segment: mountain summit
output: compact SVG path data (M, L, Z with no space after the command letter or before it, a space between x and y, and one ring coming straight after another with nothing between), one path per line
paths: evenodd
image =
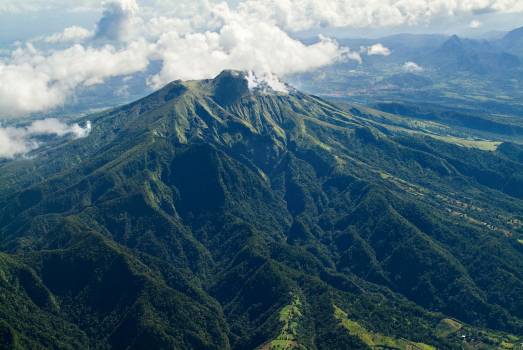
M264 95L275 94L285 95L292 91L292 88L279 80L276 76L268 74L264 75L257 75L251 71L243 71L225 70L212 80L207 88L210 88L217 102L225 104L229 104L239 100L247 95Z
M89 117L93 130L86 139L54 141L26 158L0 164L0 330L1 348L120 349L368 349L378 347L405 349L457 349L470 340L489 349L521 341L511 334L523 334L523 251L518 223L523 209L522 147L506 143L489 152L448 143L445 138L420 133L397 124L391 116L356 105L346 111L322 99L253 76L248 73L225 71L214 79L172 83L140 101Z
M447 73L464 72L486 75L499 73L501 71L514 70L521 66L521 60L516 56L506 52L497 50L491 43L485 40L476 40L460 38L454 34L436 50L425 56L424 63Z

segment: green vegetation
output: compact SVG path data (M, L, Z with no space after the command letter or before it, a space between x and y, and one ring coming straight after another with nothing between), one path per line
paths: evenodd
M400 339L389 337L379 333L374 333L369 331L358 323L348 318L348 314L334 304L334 314L335 316L347 330L350 334L359 338L365 344L372 348L386 348L406 350L416 349L423 350L435 350L435 347L425 344L412 342L405 339Z
M463 326L460 322L452 319L443 319L438 325L435 331L435 333L438 337L442 338L446 338L458 332Z
M301 312L302 305L298 295L294 295L293 298L292 303L284 307L279 314L279 321L281 322L282 326L281 330L278 336L267 344L260 348L264 350L275 350L298 349L307 349L302 345L300 345L298 332L299 324L303 316Z
M523 147L507 142L488 152L389 127L378 115L343 110L319 98L292 91L290 95L250 92L242 75L225 72L216 79L189 83L176 82L136 103L89 117L94 127L88 138L76 140L55 139L26 158L0 163L0 348L103 349L225 349L292 348L316 350L367 349L373 345L450 349L461 349L463 336L515 347L518 342L510 334L523 335L523 251L519 243L523 205Z
M443 338L450 340L454 340L454 344L461 344L461 347L465 349L515 349L513 350L520 349L523 345L523 338L508 334L479 329L465 325L453 319L443 319L438 325L435 331L436 337Z

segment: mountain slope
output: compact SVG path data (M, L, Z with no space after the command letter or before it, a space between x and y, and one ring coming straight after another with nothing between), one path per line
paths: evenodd
M512 53L519 56L523 56L523 27L520 27L511 31L504 36L500 41L501 47L508 52Z
M458 348L462 345L461 333L435 331L452 316L469 333L493 348L510 337L504 333L523 334L523 251L521 225L523 168L516 144L490 152L465 148L377 121L361 112L346 113L330 103L288 88L288 92L276 92L263 85L251 90L244 73L225 71L213 80L172 83L148 97L130 105L89 117L94 129L88 138L66 142L56 141L26 158L4 164L0 177L0 240L6 274L15 275L16 265L33 277L10 293L18 308L37 309L46 337L38 337L34 326L18 322L12 308L1 308L6 317L1 330L19 343L61 348L83 347L125 349L160 348L209 349L301 348L368 348L377 342L394 342L401 348L415 346ZM32 289L44 295L35 300ZM58 336L64 344L52 343Z

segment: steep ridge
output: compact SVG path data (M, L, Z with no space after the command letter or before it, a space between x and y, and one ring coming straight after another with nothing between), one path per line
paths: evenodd
M250 86L246 73L226 71L211 80L172 83L148 97L127 106L88 117L94 129L86 139L53 143L26 158L2 165L0 204L1 275L10 291L0 309L0 330L11 347L142 349L146 347L196 349L244 349L288 347L315 349L367 348L385 340L405 349L410 345L454 349L466 342L458 332L436 332L452 317L480 343L496 348L496 341L517 342L504 332L523 335L523 250L521 229L523 164L509 143L493 153L471 149L408 133L357 113L348 113L323 100L286 87L285 92ZM14 311L21 308L23 317L34 322L20 322Z

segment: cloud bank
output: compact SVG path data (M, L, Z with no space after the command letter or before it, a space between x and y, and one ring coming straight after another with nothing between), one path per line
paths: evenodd
M68 125L56 119L50 118L36 121L26 127L17 128L13 127L0 128L0 158L13 158L17 156L24 155L42 145L36 138L39 136L52 135L62 137L70 135L74 138L83 138L88 136L91 130L91 123L89 122L83 127L78 124Z
M523 2L519 0L327 0L247 0L240 3L239 8L242 12L267 21L271 21L282 28L293 31L297 31L321 27L355 27L359 28L385 26L415 25L428 23L438 17L491 12L508 13L523 12Z
M158 88L172 80L181 79L185 80L211 78L225 69L232 69L252 71L261 76L279 76L311 70L341 60L351 58L350 52L330 39L322 37L316 44L306 45L291 37L284 30L272 23L262 21L231 8L225 3L213 4L206 1L183 8L179 5L181 13L200 12L197 16L186 18L155 16L150 18L140 17L141 10L135 0L121 0L107 3L100 19L93 32L81 27L70 27L43 40L48 43L64 43L71 42L71 46L64 49L47 50L39 49L37 43L28 43L17 48L8 59L0 62L0 81L6 82L0 86L0 118L16 117L42 111L47 111L65 104L78 87L100 84L112 77L132 75L146 70L152 60L161 61L161 70L146 80L152 88Z
M0 60L0 119L51 110L67 103L80 87L101 84L111 77L128 76L148 70L151 61L160 61L161 69L146 80L151 88L157 88L175 79L198 79L215 77L223 68L253 71L258 76L282 76L311 70L347 59L363 62L362 55L390 55L391 51L379 43L371 46L354 50L340 47L336 41L321 36L318 42L308 45L294 39L290 32L319 27L359 27L388 26L423 23L442 16L488 12L523 12L523 1L517 0L244 0L235 5L217 0L139 0L114 0L103 3L100 19L94 28L68 27L61 32L18 47L6 58ZM73 7L70 1L60 0L15 0L2 0L0 11L64 8L74 11L76 7L100 7L101 0L78 0ZM53 49L38 47L42 43L59 45Z
M0 62L0 117L14 117L41 111L46 111L64 104L69 96L80 86L90 86L103 83L105 79L112 77L132 74L144 70L149 64L148 56L149 56L148 44L142 41L136 41L120 50L110 46L104 46L99 48L89 47L77 44L63 50L55 51L49 54L40 51L30 44L19 48L13 52L8 62Z
M155 46L154 57L163 61L163 67L160 73L152 77L149 81L152 86L157 88L177 78L182 80L212 78L225 69L250 70L260 75L275 74L280 76L314 69L334 62L343 59L345 52L335 41L322 37L318 43L311 45L305 45L299 41L291 38L283 31L277 27L262 22L244 21L240 19L228 19L224 25L217 31L209 31L202 33L192 33L180 36L176 31L163 34Z

